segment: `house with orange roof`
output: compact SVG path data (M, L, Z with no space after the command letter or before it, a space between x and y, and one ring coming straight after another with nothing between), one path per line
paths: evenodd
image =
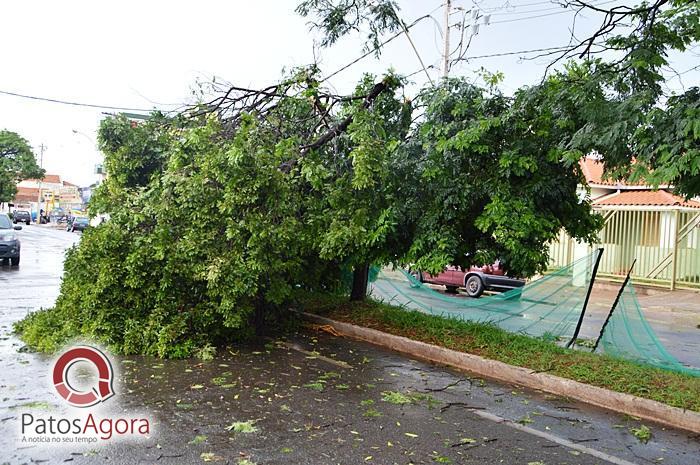
M598 157L590 156L580 160L580 166L587 183L593 208L603 216L605 224L599 235L599 243L595 247L605 248L599 267L599 277L623 278L636 259L632 274L634 281L655 285L668 286L672 289L677 287L700 288L700 201L674 195L672 186L662 185L656 190L648 185L623 181L610 181L603 177L604 167ZM549 248L553 267L562 266L588 254L592 247L576 243L563 232Z
M51 174L47 174L41 179L25 179L17 184L17 192L12 202L13 206L12 208L16 210L27 210L31 212L33 218L36 218L38 210L45 210L46 213L60 209L65 211L82 209L82 199L77 185L61 179L60 175Z

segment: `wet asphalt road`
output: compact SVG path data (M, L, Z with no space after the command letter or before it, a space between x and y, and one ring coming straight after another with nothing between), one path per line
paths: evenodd
M116 396L108 401L110 412L124 412L148 416L153 420L153 435L142 442L108 443L83 447L46 448L18 443L19 415L23 412L59 416L68 409L54 393L49 379L52 357L18 351L23 344L11 334L11 323L33 309L50 305L58 292L63 251L80 236L30 225L22 231L23 258L19 269L0 267L0 453L0 463L38 463L191 464L195 463L290 464L432 464L437 463L551 465L558 464L657 463L687 465L700 463L700 438L647 423L653 434L648 444L643 444L630 433L642 423L568 400L485 381L453 370L413 360L367 344L341 339L309 328L292 337L265 341L257 345L224 349L209 363L196 360L166 361L142 357L111 357L117 373ZM230 431L232 423L249 421L255 431L247 433Z

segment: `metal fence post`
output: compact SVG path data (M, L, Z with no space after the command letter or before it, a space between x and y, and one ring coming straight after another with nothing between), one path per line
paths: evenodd
M623 283L619 289L618 293L606 318L602 326L598 337L591 352L595 352L597 349L601 341L606 329L619 302L626 287L629 283L632 271L634 267L636 262L636 257L628 271L625 279Z
M583 322L587 307L596 277L599 264L604 250L603 248L599 248L597 256L596 256L592 271L589 285L585 299L583 303L583 307L573 335L570 341L566 344L565 348L569 348L575 343L580 331Z

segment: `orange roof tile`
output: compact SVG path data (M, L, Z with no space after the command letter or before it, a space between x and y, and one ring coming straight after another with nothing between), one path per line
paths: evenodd
M598 199L593 202L593 206L656 206L696 208L700 208L700 202L692 200L687 201L683 198L670 193L664 190L654 191L646 190L644 191L632 190L612 194Z
M24 202L33 202L37 201L39 193L39 189L37 188L18 187L13 203Z
M41 181L41 182L50 183L61 184L61 179L59 175L50 174L46 174L42 180ZM38 182L40 181L37 179L28 179L25 181Z
M590 185L617 187L623 187L652 188L642 183L630 184L623 180L612 181L614 180L603 179L604 165L601 160L593 157L585 157L581 159L579 163L587 183ZM659 186L663 188L667 186Z
M581 169L588 184L603 184L602 178L603 170L604 165L597 160L589 157L584 157L579 162Z

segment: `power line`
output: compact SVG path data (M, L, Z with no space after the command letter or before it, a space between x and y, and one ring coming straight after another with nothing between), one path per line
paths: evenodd
M565 45L561 46L531 49L515 51L494 53L490 54L470 56L462 58L460 61L465 61L470 60L481 59L514 55L534 53L538 52L557 51L563 51L569 48L569 45ZM409 78L423 71L423 68L419 69L404 76L404 77ZM435 65L430 65L427 69L435 69Z
M572 13L575 11L566 9L567 10L544 14L530 16L519 18L502 20L498 21L491 21L490 24L495 24L508 23L520 21L540 18L550 16L568 13Z
M489 13L494 15L513 14L524 14L527 12L522 12L518 13L511 10L517 10L518 8L543 5L549 5L551 8L543 8L539 10L532 10L529 12L539 11L543 11L547 9L551 9L560 8L564 6L563 4L552 1L540 1L528 3L504 5L498 7L478 8L485 13ZM599 4L601 0L594 0L587 3L593 5ZM505 11L504 13L500 13L500 11Z
M547 0L548 1L542 1L526 3L510 4L510 2L505 2L509 5L502 5L498 7L494 7L484 8L483 11L488 12L498 11L506 9L515 9L523 7L542 5L547 4L551 5L555 5L555 2Z
M568 9L563 10L565 11L555 11L557 12L543 14L524 17L497 21L491 21L490 24L497 24L508 23L527 20L535 19L544 17L556 15L576 12L576 10ZM616 2L618 0L610 0L603 2L596 4L598 5L603 5Z
M101 109L105 109L123 111L151 112L159 109L155 108L148 109L121 107L117 106L103 105L69 101L28 95L5 91L0 90L0 94L39 101L82 107Z
M418 18L408 25L403 25L401 30L378 45L342 67L323 78L320 82L324 82L352 66L363 59L372 54L400 36L405 33L420 22L428 18L432 18L432 14L443 6L445 5L442 2L440 5L429 12L429 13ZM426 67L423 65L423 70L427 73Z
M565 45L566 46L551 47L534 49L522 50L517 51L496 53L483 55L475 56L464 57L461 61L473 59L479 59L497 57L513 55L534 53L537 52L542 52L560 50L566 50L571 46Z
M382 47L402 35L405 32L402 30L397 33L371 50L368 51L362 55L335 71L323 78L320 82L324 82L328 80L336 75L352 66L381 48ZM406 29L410 29L413 25L413 24L406 26Z
M697 65L693 67L679 73L677 74L680 76L695 70L699 68L700 68L700 65Z
M558 11L563 12L563 10L572 11L571 5L566 6L564 5L557 5L555 6L551 6L547 8L541 8L529 10L521 11L510 11L491 13L491 17L511 16L552 11ZM589 5L600 5L611 2L592 1Z

